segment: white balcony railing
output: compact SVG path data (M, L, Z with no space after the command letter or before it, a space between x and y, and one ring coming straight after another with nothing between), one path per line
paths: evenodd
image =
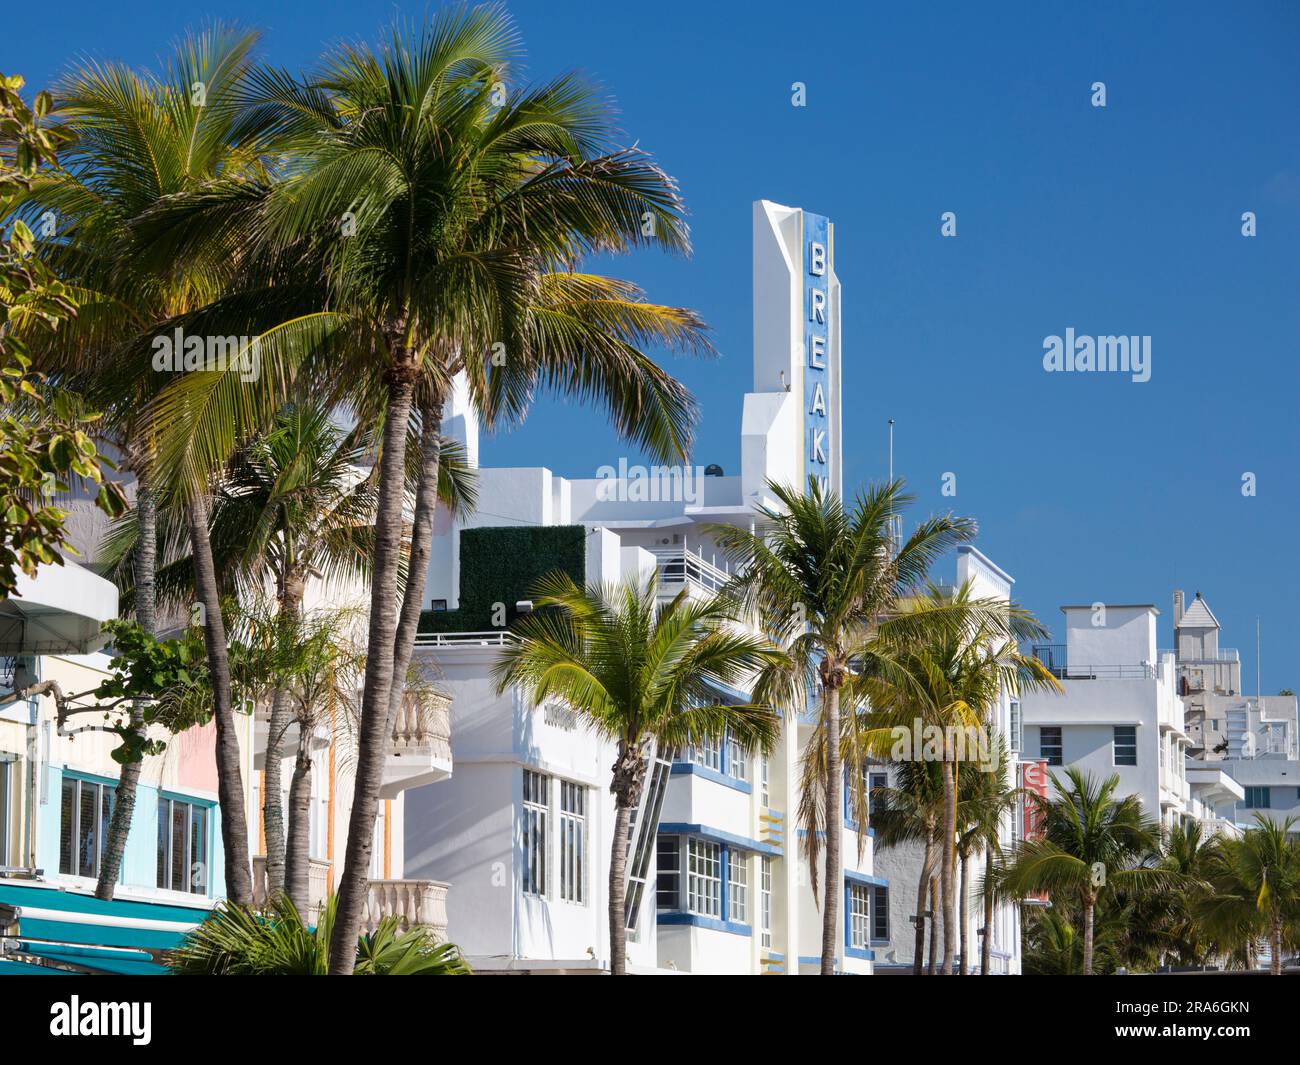
M719 591L730 581L731 574L694 552L679 548L675 549L654 549L661 585L667 588L674 588L683 584L689 584L711 593Z
M304 915L308 924L314 925L319 917L321 906L330 893L332 863L327 860L311 858L309 862L308 879L308 892L309 904L308 913ZM268 900L266 865L266 856L257 854L252 860L252 873L253 905L259 907L264 906Z
M374 931L385 917L396 916L404 929L418 925L427 927L436 939L443 942L447 937L447 920L446 899L449 885L440 881L399 879L401 880L370 880L362 922L365 931Z
M447 918L446 901L449 885L440 881L408 879L371 879L368 884L362 919L363 931L373 932L386 917L397 917L403 930L419 925L427 927L440 942L447 938ZM312 901L305 916L308 924L314 925L319 919L321 910L332 889L331 878L332 862L311 858L309 872L309 897ZM267 901L266 859L263 854L253 857L253 901L255 906L264 906Z
M417 646L422 646L440 648L504 646L514 638L513 634L504 629L495 630L448 633L418 633L415 642Z

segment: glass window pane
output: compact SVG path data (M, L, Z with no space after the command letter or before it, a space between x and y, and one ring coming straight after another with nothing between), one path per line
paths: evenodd
M161 888L169 888L169 839L170 817L169 800L162 798L158 799L157 829L157 886Z
M77 803L76 795L78 781L66 777L62 780L61 799L60 845L60 873L70 875L76 872L74 863Z
M190 864L189 890L198 893L207 893L207 809L199 806L191 806Z
M78 874L84 877L93 877L97 874L96 859L97 855L96 834L97 821L96 817L97 795L98 787L81 781L79 802L78 829Z
M186 843L187 837L187 816L188 804L174 801L171 804L171 823L170 886L175 890L184 890L187 879Z

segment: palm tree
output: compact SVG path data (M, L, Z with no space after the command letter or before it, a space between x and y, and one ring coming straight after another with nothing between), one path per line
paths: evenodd
M1015 813L1020 797L1019 789L1008 786L1006 777L1008 758L1005 739L1000 735L993 738L998 748L993 753L993 768L987 771L966 772L961 775L960 794L956 818L958 826L956 849L960 863L959 974L964 975L969 971L967 953L968 921L967 912L970 896L969 865L981 851L985 860L985 873L980 891L983 904L983 936L981 946L981 972L987 975L990 957L994 897L992 891L992 879L989 875L1001 846L1001 832L1007 818Z
M648 245L684 252L689 246L676 186L643 152L613 147L614 132L600 97L571 75L538 87L514 87L507 70L518 49L513 24L499 8L445 10L421 30L395 29L381 49L343 46L328 56L319 75L304 80L274 69L254 72L240 98L241 131L281 147L283 180L251 195L243 185L215 186L168 211L164 247L186 248L205 221L256 202L262 227L262 249L282 282L272 290L286 318L270 340L263 332L263 380L248 388L231 373L181 383L156 405L159 420L185 415L193 426L189 439L169 441L159 454L163 468L205 470L220 462L295 382L311 381L382 427L371 606L356 780L335 937L349 943L359 926L388 726L402 697L400 682L413 647L432 531L440 420L453 380L462 374L486 423L522 418L537 386L605 404L620 432L659 457L677 459L686 453L696 410L686 391L641 352L648 343L707 351L702 322L690 311L649 305L634 286L578 271L583 256ZM409 554L413 578L399 604L398 574L404 539L402 478L413 414L424 432ZM346 974L352 957L337 949L334 971Z
M1207 932L1226 944L1237 946L1266 938L1270 948L1270 974L1281 975L1284 948L1293 948L1300 940L1300 845L1291 834L1299 819L1293 817L1278 823L1257 810L1253 827L1247 829L1240 839L1222 839L1208 869L1209 890L1196 907L1197 916Z
M919 586L934 561L954 546L975 536L974 522L946 515L926 520L900 545L895 545L894 525L910 498L898 482L869 488L847 509L838 495L824 491L819 481L810 478L807 492L771 483L767 486L777 505L757 508L760 531L718 525L712 530L719 547L732 558L736 575L729 590L787 652L786 658L767 668L755 690L756 697L773 706L803 708L809 691L817 692L818 719L816 739L805 749L805 779L821 786L804 788L799 808L813 888L816 893L821 828L825 829L826 857L820 973L833 974L840 940L839 901L842 887L841 828L842 823L841 694L862 648L881 621L910 590Z
M920 843L924 848L916 899L913 975L919 976L923 973L927 914L933 923L933 908L928 904L939 840L938 834L943 815L943 796L941 775L937 763L916 760L898 763L896 787L876 787L871 794L871 824L875 831L875 846L885 848Z
M861 688L871 706L866 742L882 750L901 730L910 735L917 726L942 739L939 754L944 792L944 817L940 832L940 894L944 926L943 975L953 974L959 936L956 915L956 857L960 761L991 760L994 753L993 717L1004 694L1014 698L1026 690L1061 690L1058 682L1038 659L1018 652L1019 642L1044 637L1045 631L1028 611L1010 602L974 596L970 582L950 593L936 587L901 604L890 625L884 626L869 648L868 664L852 686ZM976 770L1003 773L1001 760L995 766L979 765ZM928 748L913 736L913 749L927 756ZM966 738L974 740L975 751L968 751Z
M1049 907L1034 907L1026 912L1023 928L1023 973L1032 976L1071 976L1084 974L1083 942L1078 929L1079 915L1074 906L1053 904ZM1102 974L1112 973L1121 965L1122 951L1121 946L1127 922L1127 911L1102 901L1096 911L1092 970Z
M175 975L326 975L338 898L330 897L315 927L306 926L299 909L281 895L263 913L226 902L185 938L181 946L165 954L165 965ZM434 941L426 929L417 927L402 932L398 916L385 917L373 933L360 935L355 951L355 972L359 975L466 975L471 971L456 945Z
M1151 863L1160 846L1160 826L1144 815L1137 795L1114 798L1120 779L1117 773L1100 782L1072 766L1066 770L1067 785L1054 773L1050 774L1055 797L1030 796L1043 820L1041 837L1022 840L1000 879L1000 889L1011 897L1021 898L1047 891L1078 907L1083 921L1082 974L1094 974L1095 917L1099 899L1113 897L1117 888L1132 891L1178 885L1178 875Z
M154 549L153 527L159 495L176 487L158 484L151 469L157 446L163 428L146 417L144 400L163 384L151 366L152 341L185 322L226 286L244 260L245 241L230 216L207 232L202 254L152 256L144 254L137 227L140 220L181 194L218 182L230 186L263 180L263 159L238 141L234 112L221 104L247 70L257 35L219 25L184 38L167 58L161 75L139 74L119 64L88 61L75 68L56 89L57 114L75 142L63 159L67 170L51 172L35 183L25 210L54 213L60 231L49 257L85 307L72 328L41 350L42 367L81 386L99 407L114 412L110 422L139 482L137 509L142 534L136 560L137 611L142 625L151 630L156 622L152 604ZM205 483L190 483L177 494L193 537L197 590L206 610L205 633L214 685L219 791L230 894L239 902L251 899L239 753L231 707L225 636L207 539ZM97 894L110 897L131 817L139 762L124 765Z
M640 801L648 759L655 753L728 736L747 749L769 751L779 732L779 715L762 703L725 703L719 697L719 687L742 688L756 672L779 657L767 642L738 628L732 604L724 598L692 599L685 588L668 602L660 602L657 572L640 585L630 580L620 587L579 587L564 573L544 578L536 588L537 612L523 617L513 628L518 640L503 653L494 671L500 693L517 685L536 705L554 697L574 711L595 734L617 746L610 787L616 804L609 877L610 969L615 976L626 973L626 903L625 871L631 816Z

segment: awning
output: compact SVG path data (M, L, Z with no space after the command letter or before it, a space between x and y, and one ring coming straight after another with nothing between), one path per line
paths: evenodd
M79 973L84 974L156 975L167 972L161 963L161 952L179 947L183 937L210 914L210 909L130 900L106 901L52 886L0 881L0 974L46 975Z
M0 655L13 656L21 654L84 654L96 650L108 641L100 631L103 623L118 616L118 591L112 583L66 560L63 566L47 565L40 566L34 578L19 573L13 594L0 600Z

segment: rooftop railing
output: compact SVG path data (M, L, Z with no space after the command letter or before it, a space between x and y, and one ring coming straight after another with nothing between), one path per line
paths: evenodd
M515 639L514 635L507 629L445 633L418 633L415 642L417 646L436 647L503 646Z
M1067 644L1050 645L1033 645L1033 656L1039 659L1057 679L1079 680L1090 679L1156 679L1157 667L1150 663L1124 664L1086 664L1068 662Z

